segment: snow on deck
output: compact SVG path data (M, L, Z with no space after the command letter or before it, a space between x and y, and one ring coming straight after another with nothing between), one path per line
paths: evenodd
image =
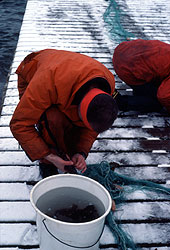
M36 215L29 201L30 191L35 183L40 180L39 169L36 162L32 163L27 157L11 134L9 127L9 122L18 102L17 81L15 70L24 57L30 52L47 48L61 49L79 52L92 57L100 61L114 73L112 65L112 56L114 49L119 42L115 39L111 39L107 28L103 20L103 15L110 1L100 0L56 0L28 0L17 47L9 77L8 86L0 119L0 239L0 250L16 250L23 249L38 250L37 228L35 222ZM87 159L87 163L95 163L103 160L118 162L121 166L115 170L119 173L142 179L150 180L170 186L170 142L169 138L170 130L170 119L168 115L155 113L143 114L132 112L120 113L112 128L100 135L94 145ZM170 250L170 198L166 196L147 194L140 191L136 191L132 194L127 195L127 203L117 209L115 214L121 221L123 229L131 234L135 242L144 249ZM157 39L170 43L169 29L170 25L170 2L163 0L117 0L118 7L124 12L123 27L134 34L136 38ZM110 250L116 248L114 239L106 226L100 243L110 245ZM123 92L130 93L129 89L116 77L116 87Z

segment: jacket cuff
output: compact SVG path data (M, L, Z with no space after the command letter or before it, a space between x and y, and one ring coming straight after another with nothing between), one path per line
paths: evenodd
M78 152L78 154L81 154L86 160L87 156L84 152L83 152Z

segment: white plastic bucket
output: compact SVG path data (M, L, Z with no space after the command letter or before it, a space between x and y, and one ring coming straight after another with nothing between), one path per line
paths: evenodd
M37 213L37 220L36 220L39 239L40 250L63 250L84 249L95 250L99 249L99 241L102 234L105 222L105 218L111 210L111 206L112 202L111 197L109 193L102 185L95 181L89 178L80 175L68 174L60 174L48 177L38 182L33 188L31 192L30 197L31 203ZM46 194L47 196L57 200L55 196L51 195L48 195L50 190L50 194L53 194L53 190L57 190L62 194L62 188L69 188L70 192L63 195L65 201L72 199L74 200L73 194L71 192L71 188L77 191L79 198L83 198L82 197L85 191L95 196L99 200L102 205L104 209L102 214L98 218L88 222L80 223L71 223L65 222L58 220L52 218L41 211L41 207L37 208L37 202L39 198ZM44 206L49 201L44 200ZM98 206L98 203L93 205ZM83 199L87 199L84 196Z

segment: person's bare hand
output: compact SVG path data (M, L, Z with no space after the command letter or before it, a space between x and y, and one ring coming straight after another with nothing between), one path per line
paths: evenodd
M72 160L75 167L83 173L87 168L86 163L84 158L81 154L77 153L74 155L73 155L72 159L70 160Z
M56 155L51 153L52 154L50 154L43 158L45 159L52 163L59 169L63 172L65 172L64 166L67 165L73 165L73 161L71 160L66 161L64 160L60 157Z

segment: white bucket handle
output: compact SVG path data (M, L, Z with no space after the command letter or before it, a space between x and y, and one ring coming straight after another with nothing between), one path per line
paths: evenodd
M73 246L64 242L56 237L51 233L47 227L46 223L45 225L45 220L47 219L43 219L42 222L45 228L50 235L55 239L61 243L70 247L75 248L81 249L82 248L90 248L97 244L97 243L100 239L103 233L105 224L104 223L103 228L99 237L97 241L93 244L89 246L85 247L81 247Z

